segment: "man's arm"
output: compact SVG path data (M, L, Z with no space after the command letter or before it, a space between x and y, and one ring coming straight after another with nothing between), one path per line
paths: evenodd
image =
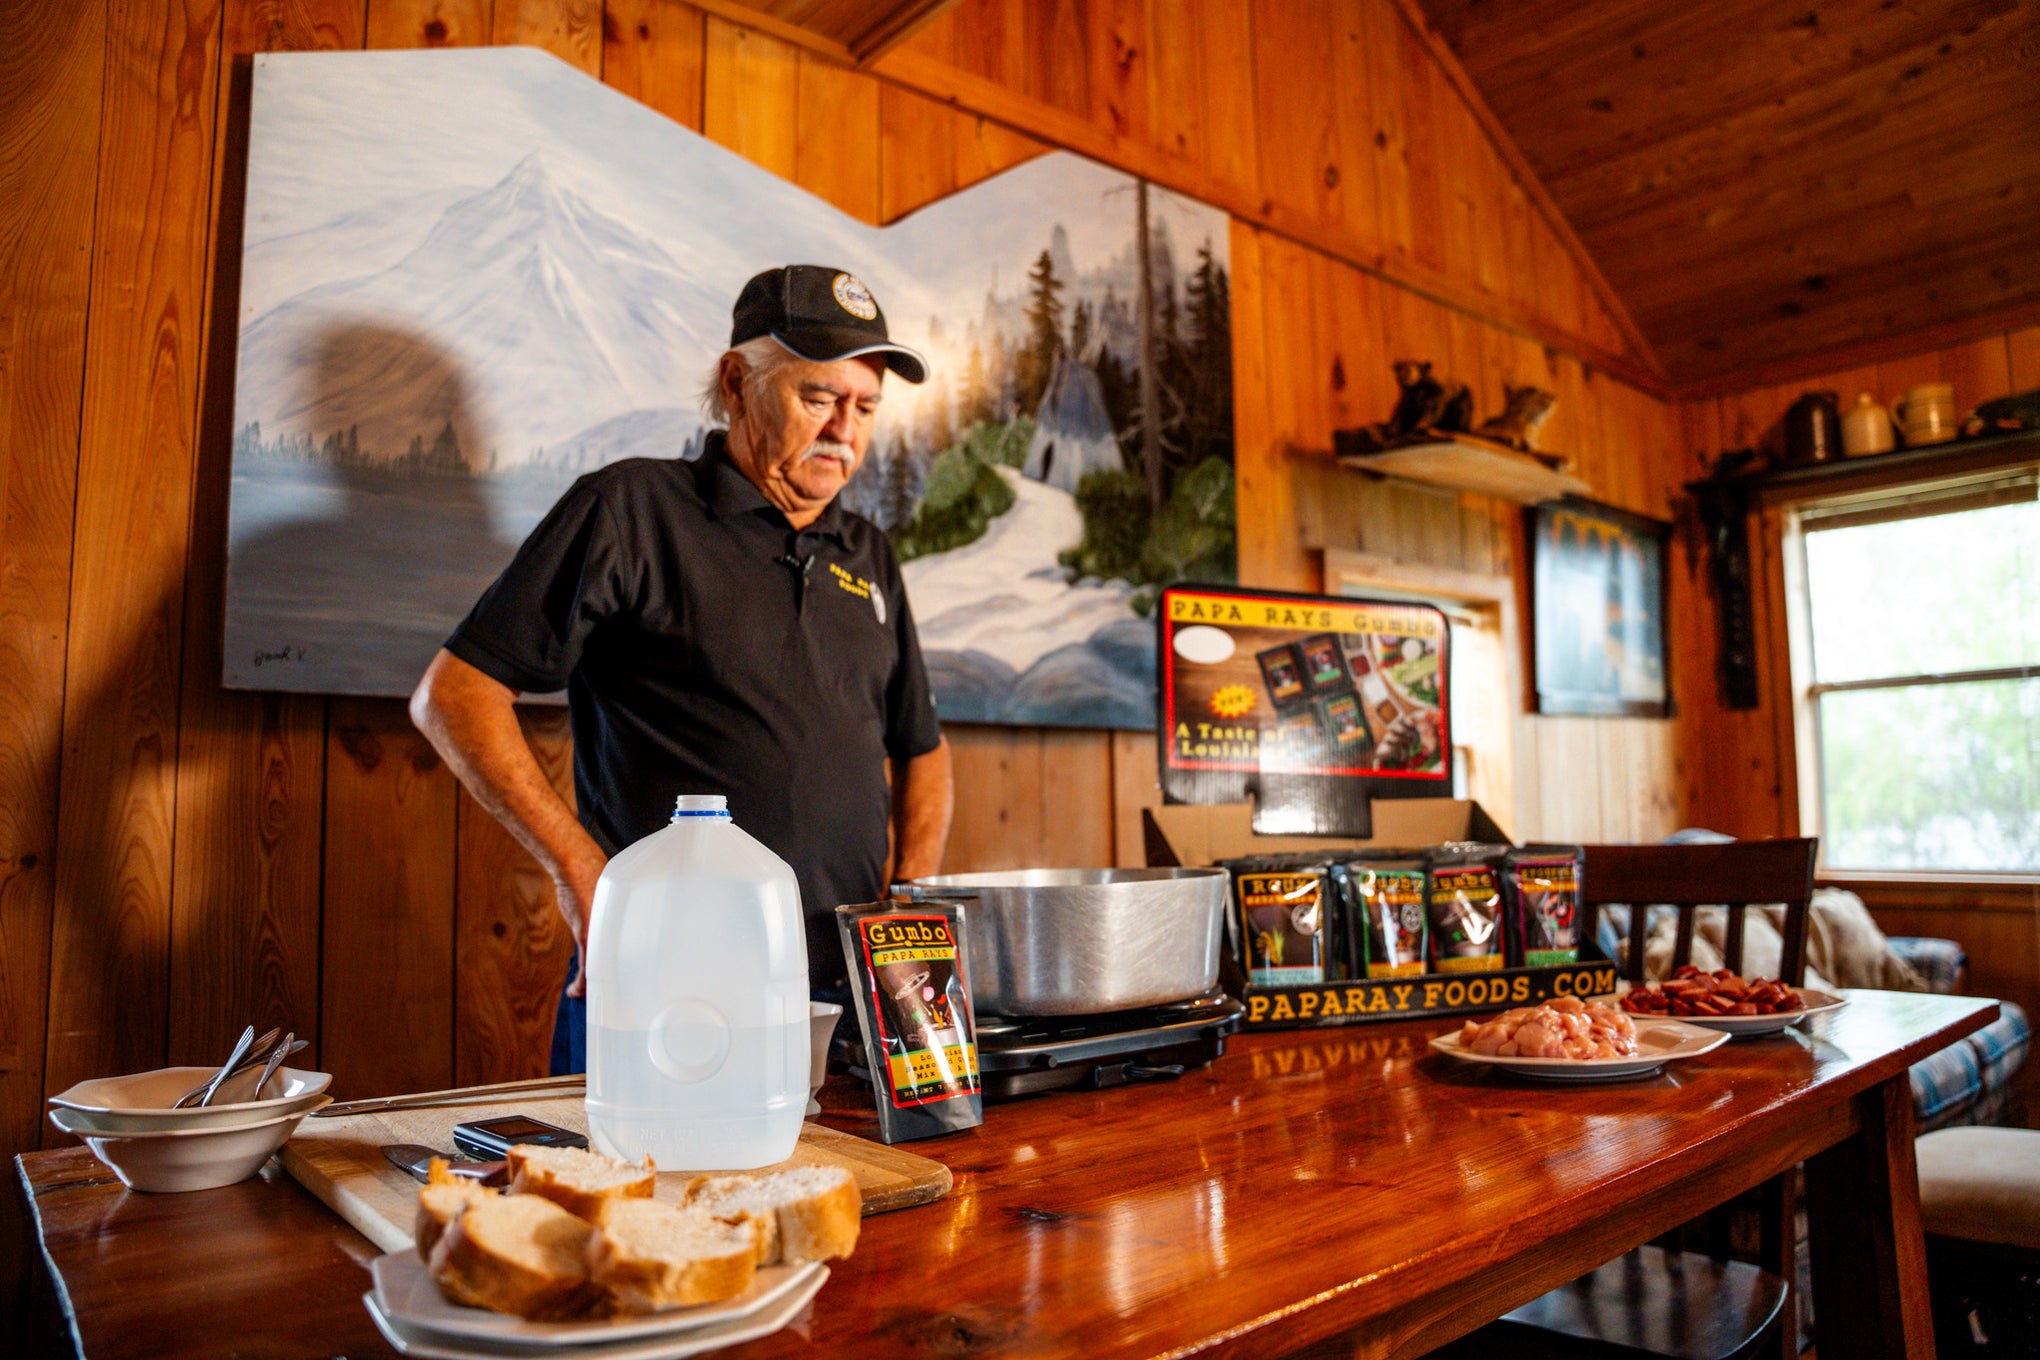
M412 720L483 808L498 820L554 879L559 908L573 935L580 963L569 990L575 996L585 993L585 947L595 885L607 858L552 786L525 739L514 712L515 691L443 649L438 652L410 699Z
M954 810L954 791L950 750L945 736L933 750L904 762L894 762L893 797L893 866L887 883L939 873Z

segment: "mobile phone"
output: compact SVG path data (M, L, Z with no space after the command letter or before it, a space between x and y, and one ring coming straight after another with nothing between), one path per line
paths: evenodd
M453 1132L454 1142L460 1150L479 1160L503 1159L512 1146L522 1144L549 1147L588 1148L586 1136L520 1114L455 1125Z

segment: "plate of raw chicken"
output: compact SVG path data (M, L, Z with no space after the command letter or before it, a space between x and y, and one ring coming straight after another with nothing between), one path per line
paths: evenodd
M1728 1041L1729 1035L1664 1017L1637 1019L1610 1005L1562 996L1535 1007L1516 1008L1485 1020L1468 1020L1458 1031L1431 1039L1430 1047L1455 1059L1500 1067L1527 1076L1557 1080L1593 1081L1637 1077L1656 1072L1668 1061L1701 1055Z

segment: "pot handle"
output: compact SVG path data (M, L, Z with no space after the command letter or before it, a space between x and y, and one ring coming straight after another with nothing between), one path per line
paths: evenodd
M969 902L978 900L981 895L977 890L948 886L919 884L911 882L895 882L888 890L891 897L912 902Z

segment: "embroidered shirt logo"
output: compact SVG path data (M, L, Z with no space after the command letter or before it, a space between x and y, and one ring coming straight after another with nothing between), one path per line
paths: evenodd
M873 297L860 281L848 273L837 273L832 282L832 291L835 298L845 311L862 320L869 321L877 317L878 309Z
M875 615L881 626L887 622L888 609L883 591L868 579L853 574L836 564L831 562L828 566L831 577L842 590L853 595L870 600Z

